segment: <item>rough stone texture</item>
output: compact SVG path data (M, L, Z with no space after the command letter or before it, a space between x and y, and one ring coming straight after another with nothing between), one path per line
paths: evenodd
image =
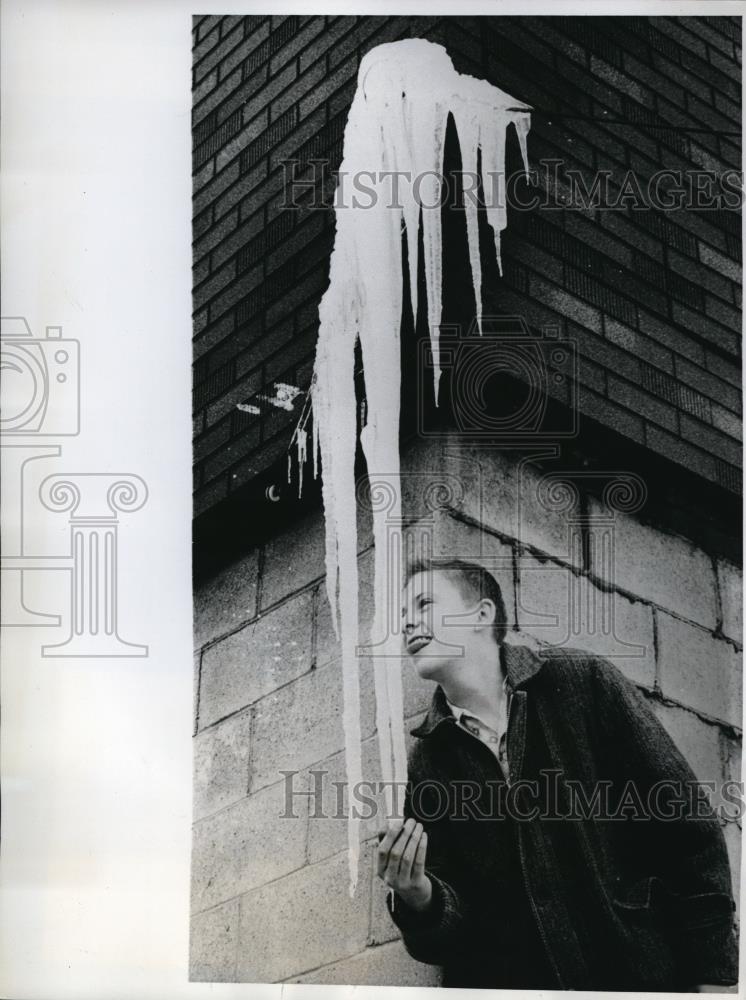
M346 851L270 883L241 898L237 978L241 982L274 982L307 972L356 954L365 948L368 930L372 859L371 846L367 845L361 852L358 883L354 898L349 897L348 860Z
M196 649L251 619L256 613L256 601L258 578L258 558L255 550L202 585L194 593L194 640Z
M581 649L607 658L634 681L652 688L655 680L655 657L652 610L644 604L630 601L618 594L601 591L588 579L550 561L541 561L529 555L522 555L518 560L519 582L518 616L521 635L529 634L543 643Z
M711 629L715 629L717 614L714 571L708 555L682 537L666 533L639 522L633 516L617 512L614 519L614 549L613 580L608 581L619 587ZM608 513L603 506L592 500L590 507L592 517L601 519ZM593 570L608 579L605 567L594 560Z
M323 781L304 771L298 777L298 787L315 792L309 803L307 861L312 863L346 849L347 839L348 794L346 784L345 759L343 751L313 767L312 771L324 771ZM378 785L381 779L378 739L377 734L362 743L362 769L364 782L376 783L374 788L364 785L355 796L353 805L361 816L360 839L364 841L374 838L386 821L383 795ZM334 782L343 782L342 810L338 808L338 792ZM317 795L316 781L320 782L321 794Z
M305 673L311 666L312 594L303 592L274 610L208 648L202 655L199 720L201 728L251 703Z
M742 723L742 658L728 642L713 637L703 630L659 612L658 620L659 678L663 694L708 716L739 727Z
M387 908L386 901L389 890L380 879L375 878L372 886L371 917L369 944L378 945L400 939L400 932L392 920Z
M406 952L401 942L392 942L379 947L368 948L360 954L348 959L321 968L292 980L297 983L318 984L363 984L367 986L422 987L436 987L440 985L441 976L438 968L415 961Z
M703 721L693 713L682 708L653 701L652 706L657 716L691 767L698 780L705 782L721 782L723 778L723 764L721 758L718 727Z
M192 911L196 912L237 896L302 866L304 862L307 818L305 800L295 799L292 817L281 819L286 809L286 792L284 780L262 790L195 824L193 831L192 877Z
M731 822L724 825L723 830L730 860L732 890L736 905L736 919L740 921L741 866L742 860L742 837L741 830L736 823Z
M251 788L255 789L277 781L281 777L280 770L299 770L322 760L340 750L344 743L342 720L342 676L340 663L336 661L309 673L257 703L254 718ZM363 737L371 734L374 727L374 701L371 671L364 669L361 673L361 732Z
M404 456L402 486L406 512L411 519L419 519L441 506L453 509L497 532L559 558L575 563L578 553L570 553L568 545L568 509L548 487L559 477L564 482L568 478L551 471L543 472L509 448L499 450L466 443L456 434L450 433L424 443L418 442L418 449ZM562 500L571 494L564 490Z
M261 597L261 608L265 609L325 574L324 555L324 526L321 512L315 512L299 520L292 528L267 543L265 550Z
M192 919L190 933L190 960L189 977L190 981L212 982L235 982L235 973L238 927L239 899L234 899L204 912L196 914Z
M739 643L743 643L743 593L742 570L733 564L723 560L717 560L717 576L722 612L722 629L724 634Z
M194 819L198 820L248 795L251 719L249 709L203 731L194 738L193 759L194 763L193 804Z
M341 656L341 644L335 636L332 623L331 611L324 581L317 589L316 636L316 665L321 666ZM373 552L369 551L359 557L358 562L359 638L360 644L367 644L370 640L370 628L373 620L374 608L373 577Z

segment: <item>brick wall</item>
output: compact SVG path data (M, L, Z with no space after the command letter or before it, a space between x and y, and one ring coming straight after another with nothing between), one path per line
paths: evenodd
M297 771L296 788L313 788L314 769L344 778L340 660L324 592L323 518L313 490L304 505L251 500L248 489L268 471L277 483L296 415L263 407L257 397L277 380L307 386L333 229L330 210L281 211L283 157L341 159L341 131L362 53L380 41L417 34L445 43L459 70L485 77L535 106L529 156L561 158L585 173L608 166L613 176L658 165L740 165L733 132L739 125L738 22L730 19L627 19L621 24L594 18L339 18L335 17L195 17L195 530L209 516L222 523L223 555L197 576L195 594L194 812L191 977L198 980L435 985L438 971L408 959L383 908L383 893L371 870L376 826L362 823L361 880L354 900L347 893L345 821L315 818L311 799L295 798L296 819L284 819L284 770ZM566 644L609 656L643 691L701 779L740 777L742 624L740 506L725 507L737 488L741 411L739 343L740 219L734 212L550 212L513 217L504 239L505 280L485 288L489 307L522 314L535 329L549 322L579 346L581 433L558 462L449 438L411 441L404 457L405 508L412 532L432 532L437 550L480 560L500 579L512 619L511 642ZM364 660L361 669L364 774L378 776L372 672ZM644 478L649 492L639 509L609 509L611 468L636 472ZM364 627L370 620L372 556L369 517L360 509L360 574ZM404 675L407 730L419 719L431 694L409 669ZM441 478L448 486L445 507L429 512L422 486ZM738 885L740 830L731 822L724 828ZM559 471L572 496L569 508L543 487ZM195 531L197 562L213 545ZM240 412L236 403L259 403L260 416ZM613 539L614 559L605 559L602 538Z
M194 18L194 199L195 515L200 516L284 457L294 415L262 406L257 397L277 380L308 387L318 319L317 306L327 282L334 218L331 209L285 209L288 177L282 162L297 160L297 181L318 179L330 203L332 180L314 173L310 160L324 158L332 171L340 164L342 134L361 56L374 45L401 37L422 36L445 44L458 69L490 80L535 107L529 145L530 160L559 159L591 188L595 171L608 170L613 195L630 169L644 182L657 169L726 171L740 168L740 21L736 18L491 18L258 16ZM505 279L486 275L485 299L490 309L523 314L535 328L551 323L579 346L580 412L650 451L732 491L740 491L741 440L740 345L740 212L726 210L629 210L512 212L504 243ZM259 404L260 417L236 410L237 403ZM556 196L567 194L561 178Z

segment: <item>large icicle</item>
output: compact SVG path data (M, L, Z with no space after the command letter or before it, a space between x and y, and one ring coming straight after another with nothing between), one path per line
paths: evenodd
M438 335L442 308L442 239L439 200L447 119L453 115L462 152L463 170L475 173L481 154L482 182L487 199L502 194L506 126L515 124L525 164L529 114L509 95L488 83L457 73L443 47L417 38L383 45L371 50L361 62L357 89L346 124L340 179L363 177L376 194L373 206L367 196L351 202L349 190L338 189L335 244L330 263L330 283L319 308L320 326L312 389L314 470L320 453L326 529L326 584L334 625L342 644L343 710L348 789L361 779L359 692L357 540L354 466L356 446L356 407L354 381L354 349L360 339L367 406L361 441L367 464L373 502L375 616L373 630L377 724L382 776L402 788L406 780L400 642L392 623L398 621L402 562L399 438L400 392L400 325L402 313L401 236L404 229L407 241L411 306L416 320L418 309L418 240L421 215L428 322L432 347L436 400L440 374ZM476 207L467 201L466 210L470 262L481 332L481 271ZM359 823L351 811L348 832L351 895L356 886L359 848ZM504 205L488 205L487 219L493 230L499 264L501 231L507 225ZM391 171L399 172L399 208L392 196ZM393 493L383 505L374 496L384 483ZM385 801L390 815L395 805L390 788Z

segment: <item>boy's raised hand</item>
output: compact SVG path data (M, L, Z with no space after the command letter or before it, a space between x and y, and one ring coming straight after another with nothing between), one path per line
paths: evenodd
M427 847L427 835L421 824L410 818L404 822L400 819L389 819L386 829L379 832L379 844L377 854L377 875L411 908L418 911L425 910L432 899L432 882L425 873L425 863Z

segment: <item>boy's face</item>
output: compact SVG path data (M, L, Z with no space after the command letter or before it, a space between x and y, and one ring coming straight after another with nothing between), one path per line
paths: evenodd
M408 581L404 589L402 614L404 647L419 676L424 679L442 681L450 670L456 669L462 663L479 616L477 602L465 600L453 574L435 570L414 574Z

